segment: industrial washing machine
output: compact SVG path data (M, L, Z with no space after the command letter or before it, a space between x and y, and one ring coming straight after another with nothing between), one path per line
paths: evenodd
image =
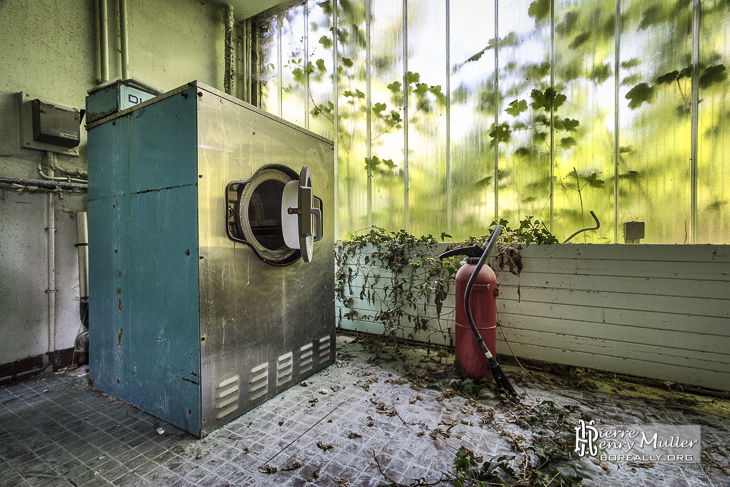
M88 123L88 191L90 338L90 376L94 387L134 405L193 434L201 437L335 361L334 263L333 244L334 204L333 143L196 81L179 88Z

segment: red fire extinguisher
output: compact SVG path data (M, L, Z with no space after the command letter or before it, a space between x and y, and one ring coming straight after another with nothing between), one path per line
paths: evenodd
M441 254L440 259L458 255L467 255L466 264L459 269L456 276L456 324L456 334L455 351L456 359L470 379L478 381L487 376L490 371L497 385L513 395L517 394L493 356L496 354L496 299L499 293L494 271L484 264L502 229L498 224L489 239L482 247L474 246L460 247Z
M468 377L477 382L489 374L488 362L486 356L481 349L467 319L466 308L463 304L466 289L468 282L475 270L479 259L474 257L469 257L456 274L455 293L456 312L455 317L455 349L456 359ZM477 329L491 354L496 357L496 298L499 294L495 273L489 266L485 264L476 275L470 298L470 306Z

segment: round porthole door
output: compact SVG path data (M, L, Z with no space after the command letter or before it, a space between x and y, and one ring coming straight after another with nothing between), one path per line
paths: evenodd
M321 215L322 201L313 194L309 167L305 166L299 175L289 167L277 164L264 166L257 171L252 178L246 181L236 181L229 183L227 188L228 206L228 235L231 239L248 244L262 260L273 265L283 266L291 264L302 258L306 262L312 261L313 243L321 238L322 220Z

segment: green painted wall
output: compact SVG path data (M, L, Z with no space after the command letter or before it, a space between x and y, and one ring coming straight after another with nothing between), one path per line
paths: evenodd
M99 5L97 0L1 0L0 8L0 177L41 179L36 166L47 163L45 152L19 148L18 92L22 91L67 106L84 108L86 92L100 82L99 39ZM197 0L134 0L127 3L130 75L165 91L196 79L222 90L224 72L224 9L216 3ZM0 364L48 352L47 301L47 198L44 192L19 192L5 187L0 189L0 329L4 333L0 345ZM55 349L71 348L79 328L78 271L75 212L86 210L86 194L65 194L55 198L56 252L56 309L57 331ZM121 76L118 1L108 0L110 78ZM57 164L69 170L86 170L86 134L83 127L79 158L59 154Z

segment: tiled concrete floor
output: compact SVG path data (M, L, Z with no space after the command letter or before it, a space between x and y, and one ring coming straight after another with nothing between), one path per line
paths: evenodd
M89 387L85 376L49 375L0 388L0 486L298 486L302 485L339 486L414 485L419 477L434 485L453 485L437 481L452 470L456 450L463 445L486 458L510 451L508 440L490 425L481 425L477 403L422 387L413 379L419 374L439 374L444 365L408 349L408 364L416 368L405 367L396 354L377 348L373 353L352 337L339 336L337 364L289 390L201 440ZM613 394L566 387L565 382L543 374L536 379L519 379L525 375L518 368L508 367L508 373L524 396L523 402L550 400L561 406L570 405L609 423L622 424L629 414L635 422L702 425L702 441L717 465L730 464L722 452L730 455L730 422L722 412L727 402L706 400L710 412L698 412L696 406L680 408L643 397L627 398ZM594 477L586 485L607 486L729 486L727 473L710 465L657 463L647 467L607 464L609 474L585 459L580 466ZM495 408L495 423L520 433L516 425L509 424L503 408ZM494 409L497 399L479 400L487 410Z

